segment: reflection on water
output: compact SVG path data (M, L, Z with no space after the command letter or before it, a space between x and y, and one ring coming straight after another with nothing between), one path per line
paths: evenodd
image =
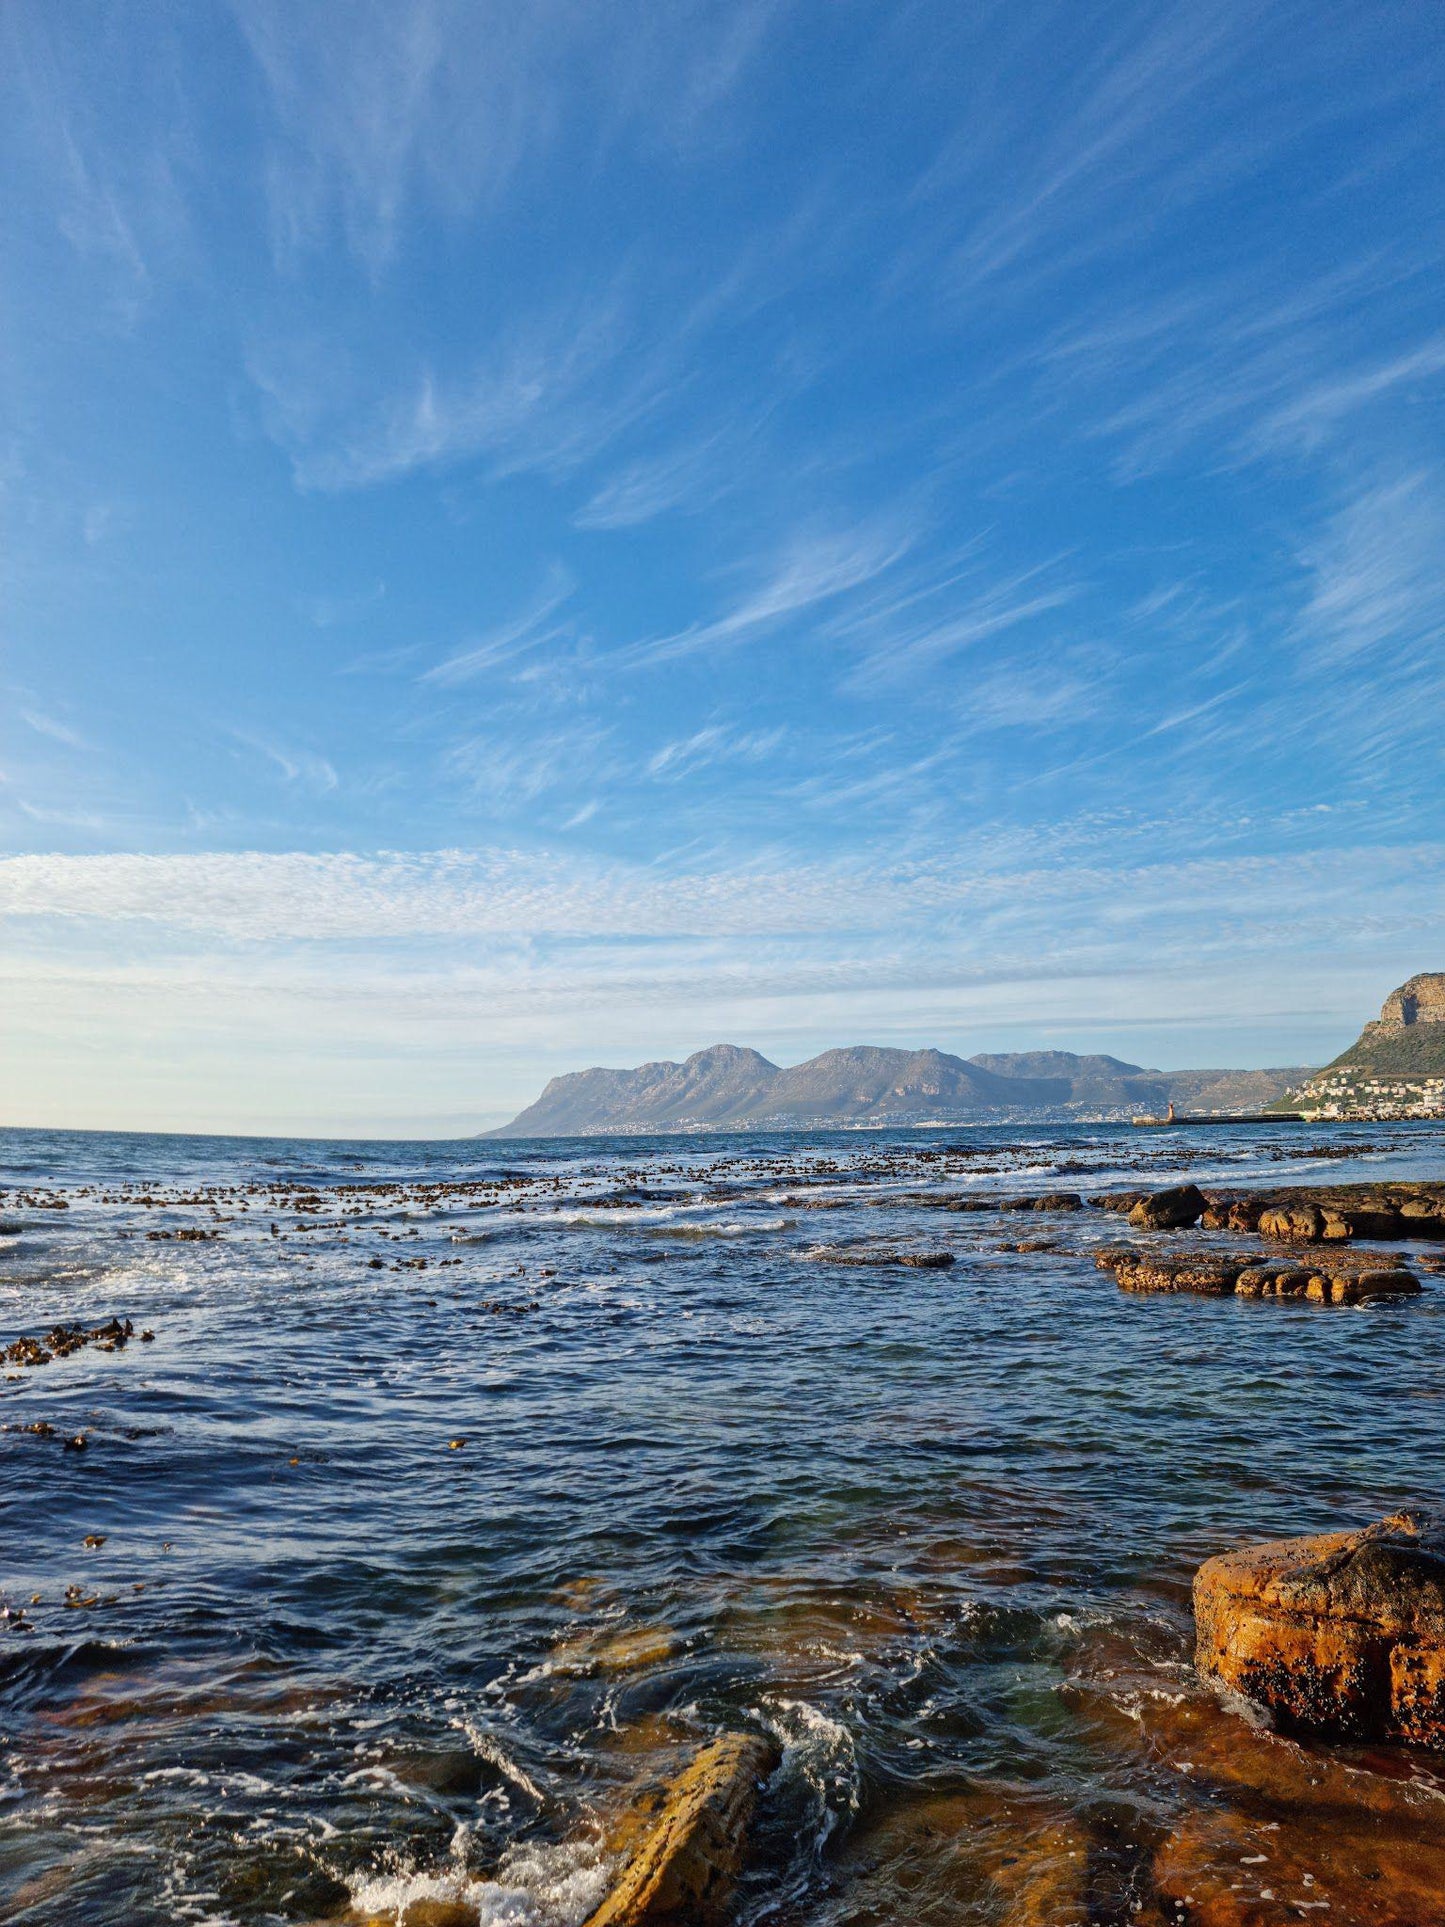
M1439 1498L1445 1466L1445 1283L1408 1305L1362 1310L1122 1295L1091 1259L1119 1224L1093 1211L1020 1220L932 1209L938 1196L1135 1184L1441 1174L1429 1127L1257 1127L1150 1135L1088 1128L390 1147L0 1132L0 1341L126 1318L155 1338L9 1371L0 1386L7 1624L0 1645L0 1906L17 1923L296 1922L428 1896L472 1900L484 1921L580 1923L604 1892L630 1788L721 1726L770 1729L785 1749L735 1911L741 1922L1031 1922L1300 1919L1328 1892L1445 1888L1439 1786L1418 1758L1308 1755L1200 1694L1189 1668L1188 1581L1201 1558L1237 1540L1358 1523ZM817 1248L949 1252L951 1269L818 1262Z

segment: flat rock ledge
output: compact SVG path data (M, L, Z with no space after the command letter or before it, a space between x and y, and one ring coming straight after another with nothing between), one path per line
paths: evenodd
M1355 1305L1417 1295L1423 1290L1419 1279L1398 1257L1360 1257L1342 1252L1304 1265L1293 1259L1266 1260L1203 1249L1167 1253L1114 1244L1096 1252L1096 1268L1112 1272L1120 1288L1137 1293L1192 1293L1200 1295L1298 1299L1318 1304Z
M1445 1521L1429 1514L1400 1513L1364 1530L1274 1541L1211 1558L1199 1569L1194 1584L1198 1668L1266 1708L1281 1730L1358 1743L1393 1741L1445 1752Z
M723 1916L743 1860L747 1831L760 1787L777 1765L780 1754L774 1742L751 1734L723 1734L703 1748L661 1795L655 1816L642 1832L615 1887L588 1920L585 1927L653 1927L656 1922L675 1927L706 1927Z
M1199 1222L1206 1229L1234 1231L1287 1243L1335 1243L1408 1240L1445 1241L1445 1183L1419 1182L1284 1187L1245 1192L1201 1191L1191 1184L1153 1193L1131 1190L1106 1193L1089 1198L1089 1203L1102 1210L1128 1216L1136 1226L1156 1230L1185 1228Z

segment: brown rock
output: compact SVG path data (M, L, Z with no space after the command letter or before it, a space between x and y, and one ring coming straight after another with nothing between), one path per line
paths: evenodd
M1208 1201L1193 1183L1166 1189L1141 1198L1129 1211L1130 1222L1142 1228L1154 1230L1184 1228L1196 1224L1208 1206Z
M1169 1254L1123 1246L1102 1247L1095 1255L1096 1268L1111 1270L1122 1289L1138 1292L1184 1292L1205 1295L1223 1295L1233 1291L1245 1268L1243 1259L1207 1249Z
M1082 1195L1075 1192L1049 1192L1016 1197L1003 1202L1002 1208L1007 1211L1066 1212L1080 1210L1083 1205Z
M1427 1515L1399 1514L1363 1531L1270 1542L1213 1558L1200 1567L1194 1585L1198 1667L1267 1707L1282 1728L1359 1741L1402 1741L1445 1751L1445 1535Z
M1200 1812L1186 1819L1161 1848L1154 1862L1154 1879L1165 1917L1183 1927L1292 1927L1315 1917L1347 1927L1441 1927L1445 1920L1445 1845L1423 1828L1414 1833L1382 1832L1366 1818L1322 1814L1302 1826L1228 1810Z
M1315 1917L1345 1927L1445 1927L1445 1835L1440 1827L1438 1797L1427 1780L1410 1777L1408 1758L1376 1752L1371 1760L1293 1741L1243 1720L1209 1695L1161 1691L1158 1676L1132 1672L1128 1656L1110 1649L1098 1678L1071 1681L1063 1697L1085 1720L1097 1746L1118 1747L1123 1758L1142 1754L1176 1813L1152 1857L1156 1896L1144 1891L1137 1921L1189 1927L1294 1927Z
M1240 1272L1234 1289L1238 1295L1248 1297L1302 1298L1312 1302L1350 1305L1403 1296L1418 1295L1422 1289L1418 1279L1398 1261L1388 1265L1369 1266L1344 1255L1323 1269L1276 1263L1247 1266Z
M1144 1254L1133 1246L1110 1244L1096 1249L1094 1260L1095 1268L1099 1270L1117 1271L1120 1267L1140 1262Z
M1149 1194L1136 1190L1123 1191L1092 1195L1088 1201L1091 1206L1115 1214L1126 1215Z
M309 1923L309 1927L479 1927L480 1912L476 1903L449 1899L418 1897L386 1911L363 1914L351 1911L336 1919Z
M666 1791L657 1818L640 1839L616 1887L588 1921L587 1927L648 1927L665 1921L695 1927L721 1916L741 1866L746 1832L761 1781L772 1771L780 1754L773 1742L746 1734L727 1734L707 1745Z
M1251 1234L1258 1233L1262 1214L1268 1201L1253 1195L1235 1199L1227 1208L1226 1225L1228 1229Z
M996 1927L1084 1927L1092 1919L1118 1919L1121 1894L1105 1873L1098 1894L1090 1893L1099 1858L1089 1832L1073 1815L1046 1802L1037 1792L1008 1782L982 1782L969 1790L914 1795L862 1816L837 1867L847 1895L846 1919L853 1922L927 1923L927 1927L964 1927L985 1919Z
M1206 1253L1172 1258L1141 1255L1132 1262L1114 1267L1116 1281L1122 1289L1140 1293L1179 1292L1218 1296L1232 1292L1242 1269L1242 1260L1215 1257Z
M1261 1236L1282 1242L1315 1242L1323 1238L1324 1216L1318 1205L1308 1202L1296 1204L1278 1204L1266 1207L1259 1216L1257 1229Z
M1236 1197L1224 1212L1224 1227L1296 1243L1386 1241L1407 1237L1421 1239L1445 1239L1445 1185L1416 1183L1294 1187ZM1219 1213L1220 1200L1215 1197L1206 1222L1213 1222Z

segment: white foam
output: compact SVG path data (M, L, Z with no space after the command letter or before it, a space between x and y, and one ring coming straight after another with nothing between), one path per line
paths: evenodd
M366 1878L353 1885L353 1901L359 1912L403 1919L407 1908L421 1900L467 1904L477 1910L481 1927L579 1927L604 1898L614 1865L588 1845L521 1845L507 1850L491 1879L471 1875L459 1866L431 1872L398 1870Z
M493 1737L468 1719L462 1718L453 1723L466 1737L474 1753L494 1767L515 1785L540 1804L545 1802L545 1794Z
M764 1717L784 1746L782 1772L795 1774L807 1789L813 1809L813 1851L820 1851L840 1822L856 1814L860 1801L860 1776L855 1744L849 1728L805 1701L779 1699L764 1709Z

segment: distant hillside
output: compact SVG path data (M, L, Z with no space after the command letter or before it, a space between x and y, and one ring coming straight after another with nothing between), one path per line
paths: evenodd
M1164 1073L1105 1056L1082 1056L1060 1051L983 1054L967 1060L939 1051L860 1046L831 1050L792 1068L781 1068L751 1049L721 1044L695 1053L682 1064L660 1060L629 1070L595 1068L553 1078L533 1105L489 1137L578 1136L671 1129L790 1128L811 1125L1095 1116L1125 1116L1175 1103L1182 1110L1255 1110L1273 1101L1308 1074L1302 1067L1263 1071L1202 1070Z
M1390 993L1377 1020L1367 1024L1356 1042L1329 1065L1309 1077L1291 1100L1309 1116L1375 1118L1415 1116L1445 1117L1445 973L1421 973Z

